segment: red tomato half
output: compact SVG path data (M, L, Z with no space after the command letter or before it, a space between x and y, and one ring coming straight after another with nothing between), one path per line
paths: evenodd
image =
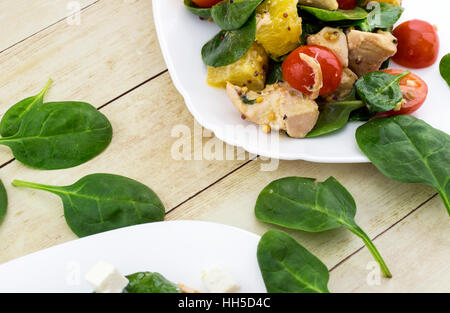
M300 52L316 59L319 63L321 67L323 76L323 86L320 91L320 95L328 95L337 89L340 84L342 76L342 67L341 63L335 54L329 49L325 47L314 45L307 45L298 48L291 53L282 64L282 69L284 77L291 86L304 94L309 95L312 93L310 88L314 85L315 79L313 69L304 61L300 57Z
M428 87L426 83L421 78L416 75L412 73L400 80L400 87L403 94L403 98L407 101L402 106L401 110L397 111L393 111L382 113L381 116L388 116L406 114L410 114L414 112L420 108L426 99L428 92ZM404 70L396 69L388 69L383 71L392 75L398 75L404 72Z
M355 8L358 2L358 0L338 0L339 8L340 9L347 10L351 10Z
M204 8L209 8L222 1L223 0L191 0L198 6Z
M396 54L392 59L397 63L403 66L411 68L424 68L432 65L437 61L439 50L439 38L435 28L427 22L420 20L412 20L403 23L393 30L393 34L398 40L398 50Z

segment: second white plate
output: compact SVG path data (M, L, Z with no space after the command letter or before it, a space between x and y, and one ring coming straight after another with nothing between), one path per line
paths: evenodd
M84 279L85 275L100 259L116 266L123 275L146 271L158 272L175 283L180 283L206 293L206 291L201 280L202 270L211 266L219 265L229 270L242 287L238 292L253 293L265 293L266 289L259 268L256 255L257 247L260 237L254 234L229 226L211 223L194 221L173 221L140 225L107 232L77 240L23 257L0 266L0 292L79 293L92 292L92 289Z

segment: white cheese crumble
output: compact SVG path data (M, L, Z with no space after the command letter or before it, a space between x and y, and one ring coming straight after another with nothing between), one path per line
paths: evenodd
M240 287L232 275L224 268L216 265L207 269L203 270L202 280L203 280L205 286L209 292L214 293L233 293L239 291Z
M124 289L128 284L129 282L127 278L120 274L118 270L112 265L102 261L100 261L86 274L85 279L93 286L95 293L122 293Z

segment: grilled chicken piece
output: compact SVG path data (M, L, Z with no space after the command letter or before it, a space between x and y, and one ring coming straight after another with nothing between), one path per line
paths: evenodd
M333 11L338 9L338 4L337 0L299 0L299 4L328 10L332 10Z
M359 76L362 76L370 72L377 71L386 60L396 54L398 41L391 33L379 31L378 33L363 32L355 30L351 30L347 35L349 50L349 68Z
M358 78L359 77L348 68L344 68L342 77L340 85L337 90L336 90L332 93L330 95L326 96L326 100L329 102L334 101L338 101L342 100L352 92L353 87Z
M228 82L227 89L228 95L235 106L242 114L244 117L250 121L263 126L267 132L271 129L280 130L285 130L289 136L297 138L303 138L312 130L316 123L319 116L318 104L315 101L308 98L298 91L294 89L288 84L284 83L269 85L261 92L250 91L246 88L241 88Z
M317 34L308 36L307 41L307 45L318 45L326 47L332 50L336 55L344 68L348 67L349 62L348 59L348 48L347 37L343 31L337 28L325 27Z

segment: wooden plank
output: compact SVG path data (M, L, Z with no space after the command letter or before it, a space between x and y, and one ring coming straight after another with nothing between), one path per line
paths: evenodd
M98 0L80 0L76 1L60 0L54 0L50 1L46 0L16 0L12 1L0 1L0 19L1 23L0 34L0 52L22 40L35 34L45 28L63 19L68 18L66 22L75 24L78 22L77 17L74 13L96 2Z
M450 221L441 199L437 196L375 240L375 243L383 252L393 274L393 279L380 278L373 270L371 257L366 248L362 250L331 272L330 289L335 292L450 292Z
M161 198L167 209L174 207L235 169L246 161L236 159L231 161L199 160L175 160L171 150L179 136L172 137L172 130L185 129L193 133L194 120L187 110L181 97L174 88L167 73L166 73L102 109L112 123L114 130L113 142L105 152L93 160L81 166L67 170L49 171L41 171L28 168L16 161L0 170L0 176L7 188L10 203L4 223L0 226L0 262L4 262L23 255L74 239L74 235L65 223L61 200L55 196L44 192L12 187L10 184L14 179L18 179L54 185L69 185L85 175L95 173L113 173L136 179L151 187ZM214 138L200 138L199 145L205 146Z
M420 184L401 184L384 177L376 168L369 164L344 164L340 165L326 164L315 164L302 161L281 161L277 171L267 172L260 172L260 162L253 162L237 171L212 187L168 214L168 219L204 220L222 223L238 227L256 233L261 234L274 227L260 222L254 217L254 206L259 192L273 180L283 177L292 176L313 177L322 181L330 176L334 176L351 192L355 199L358 207L356 219L358 223L372 238L384 231L390 226L416 208L435 193L432 189ZM295 231L288 231L300 242L323 260L330 269L355 251L363 246L362 241L344 228L317 234Z
M98 107L112 100L155 75L166 69L159 48L152 18L151 1L145 0L134 1L110 0L101 1L82 11L82 23L78 26L69 25L65 22L61 22L43 31L27 40L0 54L0 67L2 71L0 78L0 114L4 114L8 108L21 99L36 94L51 76L55 81L48 94L47 100L80 100L88 102ZM12 155L8 148L1 146L0 151L0 165L11 159Z

